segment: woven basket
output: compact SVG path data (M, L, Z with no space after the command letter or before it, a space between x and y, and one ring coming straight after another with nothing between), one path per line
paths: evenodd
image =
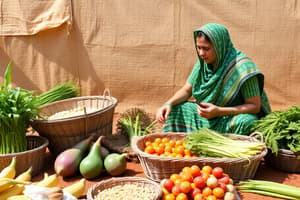
M20 174L25 171L31 167L32 167L32 176L34 176L41 172L43 168L44 164L45 156L46 149L48 144L48 140L46 138L39 136L26 136L27 142L27 151L17 153L7 154L0 154L0 170L4 169L6 167L9 165L13 157L16 157L16 174Z
M48 138L49 142L49 149L52 153L57 154L70 147L76 144L93 133L96 137L101 135L112 134L112 127L114 110L117 104L117 99L110 96L111 95L107 96L89 96L77 97L59 101L52 103L46 105L41 107L41 111L42 115L49 116L59 112L66 111L78 108L94 109L96 111L76 116L59 119L48 120L46 119L37 119L31 120L31 126L42 136Z
M300 152L296 153L286 149L279 149L278 154L272 153L270 149L265 157L266 163L275 168L286 172L295 173L300 173L300 159L299 159L296 157L300 155Z
M161 200L162 196L162 192L161 188L159 184L148 179L140 177L120 177L116 178L111 178L100 182L95 184L87 190L87 200L94 200L100 191L105 190L103 189L108 189L115 186L121 186L127 184L134 184L141 187L150 189L153 195L153 196L150 200ZM127 198L128 200L128 195ZM121 200L123 199L118 199Z
M154 181L158 182L165 178L169 178L171 174L175 173L179 173L185 166L190 166L195 164L201 167L205 165L209 165L213 167L217 166L222 167L225 173L229 174L232 179L236 182L243 180L249 179L253 178L256 172L261 160L267 153L267 149L265 149L259 154L248 159L240 158L206 158L202 157L182 158L172 158L153 155L143 152L145 146L145 142L149 140L152 141L157 137L161 138L166 137L170 139L175 140L183 139L188 133L179 133L175 132L173 133L155 133L140 137L133 137L131 143L133 150L137 155L140 161L144 171L146 177ZM253 142L259 141L253 137L256 133L251 136L244 136L240 135L228 134L233 139L245 140Z

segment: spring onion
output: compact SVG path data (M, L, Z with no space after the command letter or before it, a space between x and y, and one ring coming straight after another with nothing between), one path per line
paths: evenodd
M259 153L265 148L265 144L261 142L252 142L245 140L239 140L233 139L225 135L212 130L207 128L202 128L201 130L197 130L192 134L188 134L184 139L185 144L187 149L191 151L192 153L200 156L209 157L217 157L222 158L220 157L233 158L248 158L254 156Z
M246 181L241 181L237 187L240 192L244 192L260 194L262 195L275 197L279 198L296 200L296 199L300 200L300 188L298 187L288 185L274 182L270 181L256 180L250 180Z
M67 83L62 83L57 85L53 88L39 95L37 95L38 105L39 106L46 105L46 104L61 100L78 96L79 92L79 90L77 86L74 83L70 82L65 82Z

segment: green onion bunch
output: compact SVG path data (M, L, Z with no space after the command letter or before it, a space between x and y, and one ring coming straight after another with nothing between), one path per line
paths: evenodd
M0 154L5 154L21 152L27 150L26 137L26 133L30 123L30 119L37 117L39 115L39 111L36 97L32 94L34 93L21 88L12 88L10 83L11 77L11 63L9 63L5 72L4 77L4 84L0 85Z
M70 82L65 82L67 83L62 83L57 85L51 89L39 95L37 95L38 105L39 106L45 105L49 103L74 97L77 97L79 94L79 89L74 83Z
M245 158L247 159L256 155L261 152L265 148L265 144L261 142L252 142L245 140L239 140L233 139L225 135L212 130L207 128L203 128L198 130L191 134L189 134L183 139L186 145L186 148L194 154L205 157L229 158Z
M250 180L246 181L241 181L237 187L240 192L242 192L253 193L262 195L267 196L275 197L283 199L299 200L300 198L300 188L298 187L288 185L274 182L270 181L256 180Z

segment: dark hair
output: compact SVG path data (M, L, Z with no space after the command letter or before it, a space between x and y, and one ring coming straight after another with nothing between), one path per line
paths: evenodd
M201 31L197 31L196 33L196 37L204 37L205 39L206 40L210 42L210 40L208 36L203 32Z

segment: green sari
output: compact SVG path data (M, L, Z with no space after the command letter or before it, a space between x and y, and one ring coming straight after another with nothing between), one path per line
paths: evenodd
M194 40L196 46L196 35L198 31L204 32L208 37L213 47L216 57L216 67L207 64L198 56L198 60L195 64L193 69L187 81L192 84L192 95L197 102L205 102L224 107L234 106L243 104L245 96L245 90L250 92L246 97L261 95L261 110L258 115L248 114L241 114L233 116L225 116L208 119L200 117L197 111L197 104L190 102L186 102L173 106L170 114L163 128L163 132L192 132L196 129L200 129L203 127L207 127L223 133L249 134L251 130L251 126L254 121L264 116L271 111L267 97L263 89L264 85L264 76L257 66L252 62L250 58L240 51L234 48L227 29L223 26L218 24L206 24L206 25L194 31ZM256 87L258 94L251 94L251 89L255 90ZM251 79L251 85L249 83Z

